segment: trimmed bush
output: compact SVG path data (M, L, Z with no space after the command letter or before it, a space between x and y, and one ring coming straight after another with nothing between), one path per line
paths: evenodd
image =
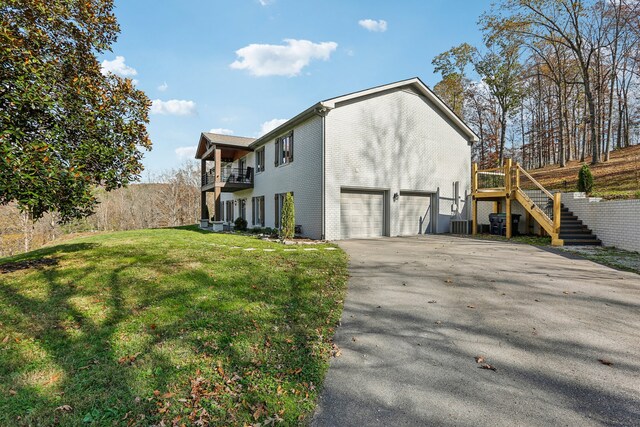
M240 217L239 217L234 221L235 229L235 230L240 231L246 231L248 223L246 220Z
M578 177L578 191L586 193L587 195L591 193L593 189L593 176L588 165L587 164L583 164L579 172Z
M291 193L287 193L285 197L282 209L281 230L280 237L283 239L291 239L294 237L295 229L295 211L293 197Z

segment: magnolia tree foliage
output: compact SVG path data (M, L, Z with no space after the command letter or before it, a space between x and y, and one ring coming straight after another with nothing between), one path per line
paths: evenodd
M57 212L62 222L89 215L97 204L92 190L100 185L108 191L126 185L140 176L143 151L152 148L146 128L150 102L144 93L134 87L131 81L111 74L103 75L96 55L106 52L115 41L119 30L111 0L1 0L0 5L0 205L14 202L35 220L48 212Z

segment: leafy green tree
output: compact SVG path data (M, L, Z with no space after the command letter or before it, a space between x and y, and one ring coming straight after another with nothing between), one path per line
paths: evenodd
M92 190L100 185L108 191L125 185L138 178L141 171L142 150L152 148L146 129L150 101L142 91L136 89L130 80L110 74L103 75L96 55L109 51L120 29L113 13L113 0L1 0L0 5L0 204L15 202L35 220L47 212L57 211L63 222L89 215L97 204Z
M499 121L500 125L500 137L498 149L498 164L503 165L507 123L509 115L519 106L522 98L522 67L519 61L519 46L516 41L505 38L489 45L489 51L474 61L475 68L478 73L499 105L500 111Z
M462 43L436 56L432 61L434 68L434 72L442 74L442 80L434 86L434 90L450 107L455 113L462 117L466 90L469 84L469 80L466 74L467 67L473 62L473 58L477 53L476 48L466 43Z
M295 213L294 202L293 197L291 193L287 193L284 200L282 210L281 226L281 230L280 234L282 239L291 239L294 237L295 229Z
M592 192L594 183L593 176L588 165L584 163L578 173L578 190L587 194L588 196Z

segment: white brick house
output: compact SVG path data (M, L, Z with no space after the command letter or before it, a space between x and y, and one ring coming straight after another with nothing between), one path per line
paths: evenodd
M196 158L201 160L203 173L202 200L204 218L207 193L213 193L215 220L232 222L241 215L253 226L279 227L280 195L291 191L294 197L296 224L301 226L302 234L311 238L332 240L361 237L389 236L448 232L450 219L456 214L465 217L465 197L470 188L471 147L478 138L418 77L353 93L319 102L267 134L255 140L207 133L201 135Z

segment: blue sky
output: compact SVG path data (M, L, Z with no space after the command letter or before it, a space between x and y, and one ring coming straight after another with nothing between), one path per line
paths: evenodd
M240 136L256 137L280 120L288 119L320 100L382 84L417 76L432 87L438 80L431 64L433 56L462 42L481 44L481 37L476 24L481 13L489 8L489 1L455 0L342 1L270 0L183 1L173 0L116 0L115 12L121 27L121 34L112 51L101 56L103 68L134 79L154 102L149 129L154 149L145 155L145 169L153 173L179 166L185 158L190 157L202 131L218 129Z

